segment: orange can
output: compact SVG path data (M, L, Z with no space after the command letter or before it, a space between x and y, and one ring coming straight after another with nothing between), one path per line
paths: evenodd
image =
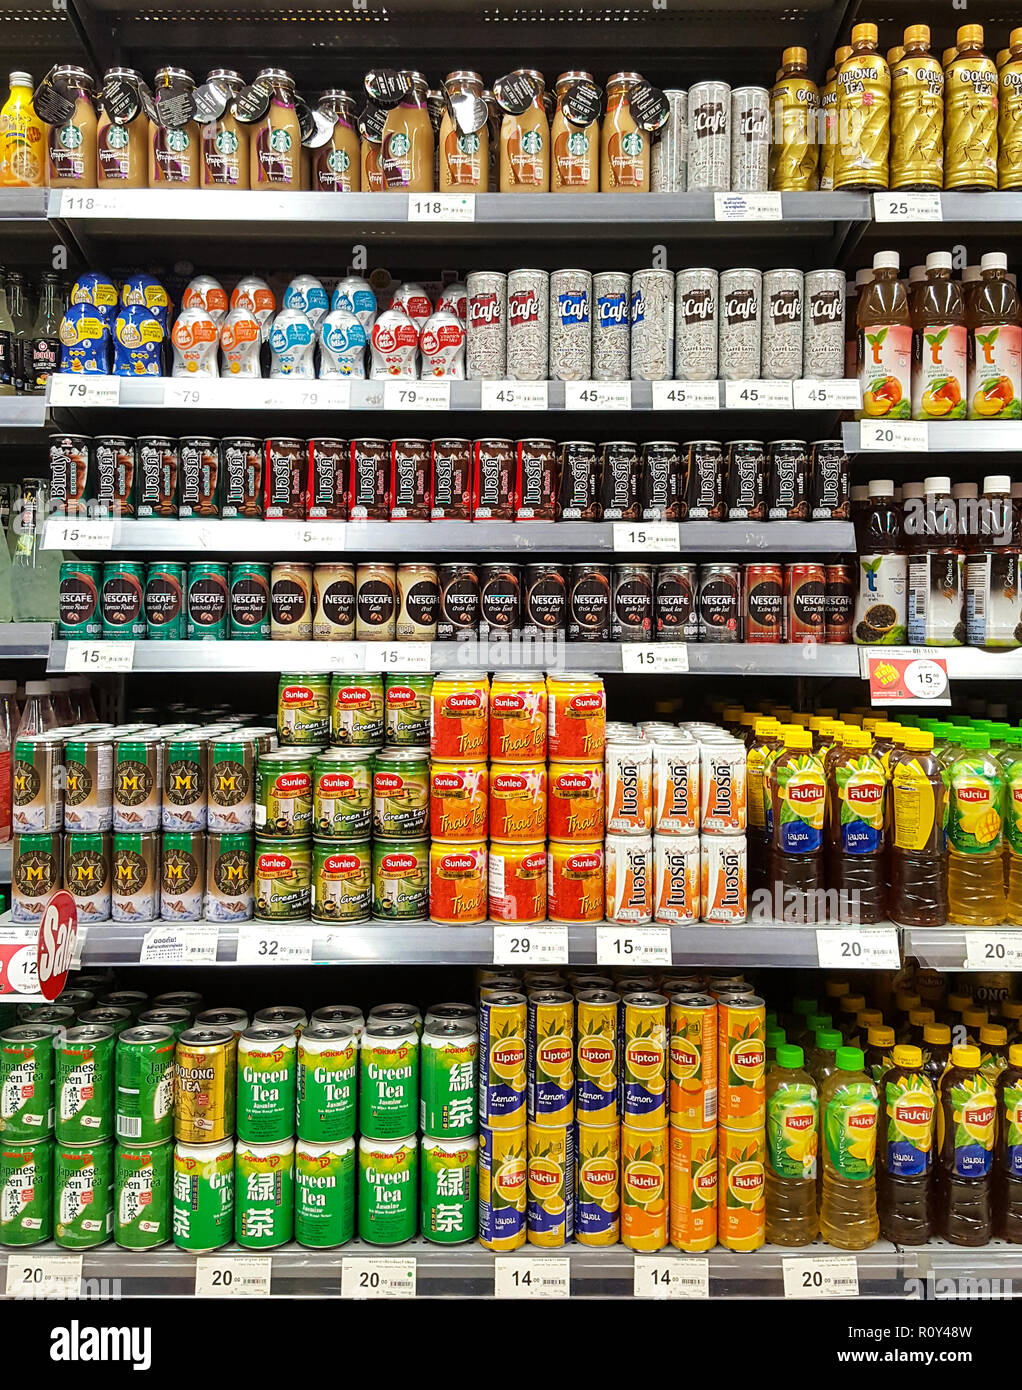
M668 1130L666 1126L658 1130L640 1130L621 1124L621 1241L626 1247L639 1251L657 1251L667 1244L669 1194L668 1189Z
M715 1125L705 1129L682 1130L672 1126L670 1130L670 1242L675 1248L690 1252L708 1251L718 1242L718 1178L717 1129Z
M473 842L441 841L433 840L430 851L430 916L432 921L446 925L463 925L486 921L488 900L487 885L487 847L485 841Z
M508 675L495 675L490 690L490 723L489 740L491 757L495 760L511 762L531 762L545 759L547 746L547 687L542 675L513 677Z
M486 838L488 831L488 770L485 762L448 761L432 760L430 774L430 834L433 839L448 840L481 840Z
M489 787L489 812L490 834L495 841L534 841L547 838L547 771L544 763L510 763L493 761L490 768Z
M669 1069L670 1087L669 1108L671 1125L679 1130L701 1131L717 1121L717 1060L718 1026L716 1001L708 994L689 992L670 996L669 1013Z
M547 677L548 699L548 750L551 760L584 761L604 758L606 738L606 695L602 679L593 673L572 673L568 674L551 674Z
M765 1004L762 998L752 995L745 997L722 999L717 1004L719 1076L718 1118L720 1125L737 1130L758 1130L765 1125Z
M766 1150L765 1129L737 1130L720 1126L718 1130L718 1236L720 1243L728 1249L746 1252L757 1249L765 1243L765 1172Z
M551 761L549 766L548 785L548 832L551 839L595 839L603 837L605 828L605 769L601 761L574 762Z
M578 843L572 842L550 841L548 847L548 874L547 883L548 915L551 920L570 923L595 923L604 920L605 900L604 867L605 859L603 841Z
M489 680L484 671L448 672L436 678L432 686L430 756L443 760L486 760L488 755L489 701Z
M497 921L528 924L542 921L546 917L547 855L545 842L524 843L491 841L488 859L489 887L489 910L491 918Z

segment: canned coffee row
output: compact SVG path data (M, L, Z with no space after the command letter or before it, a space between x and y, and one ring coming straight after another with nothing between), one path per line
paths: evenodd
M689 618L685 639L722 644L733 643L768 644L814 642L841 645L851 641L854 598L853 565L810 561L787 564L767 560L749 564L719 563L700 565L694 596L694 614Z
M652 192L718 191L755 192L769 189L770 117L770 93L766 88L755 86L732 88L725 81L709 80L693 84L689 89L664 89L664 95L670 108L670 117L652 148L650 187Z

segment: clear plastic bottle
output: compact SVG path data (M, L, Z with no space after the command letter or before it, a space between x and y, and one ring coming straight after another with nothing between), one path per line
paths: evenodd
M990 751L989 735L967 731L960 736L959 746L948 770L948 908L951 921L968 926L985 926L1003 923L1005 915L1002 820L1004 773L1000 763Z
M766 1186L766 1238L771 1243L784 1246L803 1246L814 1240L818 1230L816 1183L819 1113L818 1092L811 1076L803 1069L804 1055L801 1047L785 1044L780 1046L766 1079L766 1121L767 1143Z
M13 360L16 329L8 307L6 292L6 274L0 266L0 396L12 396L16 394Z
M775 1060L777 1048L785 1044L786 1040L786 1034L784 1029L778 1026L771 1027L767 1026L765 1033L765 1040L766 1062L768 1066Z
M823 884L823 824L826 800L826 784L822 765L812 750L812 734L808 729L794 728L783 731L784 749L771 763L769 777L772 818L769 877L781 902L786 921L807 922L820 920Z
M866 1008L866 1001L863 995L856 993L843 996L838 1003L836 1019L836 1025L848 1046L859 1046L859 1029L857 1020L860 1012Z
M42 546L43 530L48 505L48 484L42 479L28 478L18 486L12 511L9 541L12 569L13 619L20 622L51 621L57 618L60 565L64 554L58 550L44 550Z
M1001 1072L1008 1064L1008 1031L1002 1024L988 1023L979 1027L978 1040L981 1053L981 1070L995 1083Z
M817 1032L813 1045L809 1050L807 1061L807 1068L820 1091L826 1078L836 1070L836 1050L844 1044L840 1031L836 1029L827 1029Z
M925 1026L923 1036L924 1069L936 1090L938 1086L950 1059L951 1047L951 1029L947 1023L935 1023Z
M867 1032L867 1046L864 1053L865 1069L873 1081L878 1083L882 1075L890 1066L896 1042L895 1030L891 1026L881 1024L869 1028Z
M76 722L76 711L69 697L69 680L62 678L49 678L51 701L58 727L66 727L73 726Z
M93 723L99 719L93 699L90 682L86 676L76 676L68 677L68 682L70 693L76 711L75 724Z
M858 298L856 317L858 332L857 370L863 393L863 405L859 418L909 419L911 411L913 327L905 286L899 278L900 260L897 251L883 251L875 253L872 280Z
M890 884L888 905L891 918L900 925L939 926L947 920L944 840L947 799L941 761L934 755L934 734L921 730L909 730L906 734L906 751L893 770L889 792L891 807Z
M978 1046L967 1045L953 1047L950 1064L941 1081L937 1126L939 1153L938 1197L944 1238L953 1244L970 1247L985 1245L992 1235L992 1167L996 1114L996 1100L992 1083L980 1068L981 1056Z
M933 1084L923 1069L923 1057L920 1048L909 1045L899 1045L894 1050L892 1063L879 1080L880 1101L878 1144L878 1199L881 1233L888 1240L913 1245L926 1243L932 1231L932 1189L936 1100Z
M1009 1049L1007 1067L1001 1073L996 1084L997 1122L997 1160L995 1170L995 1226L997 1235L1013 1243L1022 1243L1022 1044L1013 1044Z
M826 836L827 850L827 884L831 891L830 906L838 921L849 923L877 923L887 916L887 888L885 822L886 777L883 764L871 749L874 740L866 731L852 729L845 734L840 754L830 762L827 773L828 810Z
M1022 308L1016 288L1008 276L1006 254L998 252L983 254L978 282L966 291L966 316L968 331L968 415L970 419L1018 419L1022 413Z
M58 726L50 695L49 682L43 681L27 681L25 687L26 701L17 730L15 741L27 735L33 735L47 732Z
M1006 747L1000 758L1005 776L1004 817L1006 900L1005 923L1022 926L1022 730L1011 730L1005 740Z
M821 1126L823 1138L823 1167L820 1233L824 1241L840 1249L860 1250L870 1247L880 1235L876 1203L875 1166L878 1110L878 1090L863 1072L863 1054L859 1048L841 1047L836 1054L837 1070L824 1081L820 1097Z
M967 356L967 334L964 302L959 282L952 278L953 259L950 252L933 252L927 256L925 282L918 296L916 312L912 314L913 329L912 414L915 419L962 419L966 418Z

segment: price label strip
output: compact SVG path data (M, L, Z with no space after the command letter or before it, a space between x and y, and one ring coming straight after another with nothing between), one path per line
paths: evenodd
M408 671L429 671L431 667L431 644L427 642L408 642L399 644L364 643L364 670L372 672L384 672L389 670Z
M792 382L793 403L794 409L832 409L836 410L859 409L862 403L861 386L857 379L820 379L806 378Z
M97 550L106 551L114 547L118 522L113 518L95 518L51 517L46 522L43 543L43 549L60 549L69 548L79 551Z
M495 924L493 934L493 963L499 965L512 965L535 962L565 964L569 962L569 945L567 927L561 924L526 926L517 926L513 924Z
M548 407L548 382L482 381L481 386L481 409L486 410L499 410L506 409L547 411Z
M672 1257L661 1255L634 1255L633 1293L635 1297L658 1299L705 1299L709 1297L709 1259L696 1257Z
M83 1255L57 1255L23 1254L12 1248L8 1254L5 1294L8 1298L23 1299L79 1299L81 1290Z
M821 968L900 969L901 963L898 934L894 927L878 927L872 928L846 927L842 928L821 928L816 931L818 961Z
M135 642L131 641L86 642L68 641L64 670L68 672L121 672L133 670Z
M239 964L284 965L308 963L312 960L313 935L311 930L284 924L278 928L268 924L239 923L236 960Z
M776 192L764 193L714 193L714 217L716 221L780 221L782 217L782 207L781 194Z
M622 552L653 551L664 553L678 553L681 547L680 524L667 522L613 522L613 550Z
M49 405L59 407L81 406L88 407L107 407L120 405L120 378L95 374L72 374L56 373L49 378Z
M964 931L966 946L965 968L969 970L1022 970L1022 930L977 930L967 927Z
M346 523L329 523L300 525L298 531L298 543L303 546L309 546L319 549L329 549L334 552L341 551L345 548Z
M792 381L743 380L725 381L725 401L728 409L793 409Z
M450 410L450 383L445 381L422 381L416 382L386 381L384 385L384 410Z
M494 1262L494 1294L497 1299L523 1299L566 1298L570 1296L570 1259L566 1257L548 1258L520 1257L497 1257Z
M145 932L140 951L139 964L188 964L211 963L216 961L219 935L219 927L215 924L198 924L187 926L177 926L169 924L151 928Z
M473 194L440 194L434 193L426 195L409 195L408 210L408 222L475 222L475 199Z
M195 1296L200 1297L265 1297L270 1295L272 1276L272 1260L270 1256L203 1256L196 1259L195 1276Z
M566 381L565 386L565 410L630 410L632 403L631 382L608 382Z
M652 387L653 410L720 410L720 389L718 381L694 382L664 381L653 381Z
M671 932L669 927L628 927L611 924L597 926L597 965L619 964L650 965L672 963Z
M784 1298L836 1298L857 1297L859 1293L857 1263L854 1256L822 1256L818 1257L781 1258Z
M636 673L643 672L684 673L689 670L687 645L682 643L663 643L647 644L634 643L622 645L622 671Z
M929 447L927 422L868 420L864 419L859 422L860 450L865 451L902 452L927 452Z
M874 193L873 198L873 212L875 221L883 223L912 221L921 222L941 222L943 218L941 194L937 192L898 192L894 193Z
M342 1261L341 1278L341 1297L357 1299L414 1297L416 1293L417 1271L415 1258L344 1257Z

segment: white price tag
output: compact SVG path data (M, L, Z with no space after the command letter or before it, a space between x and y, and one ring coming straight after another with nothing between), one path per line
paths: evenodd
M409 195L408 214L408 222L473 222L475 218L475 199L473 194L444 194L432 193L420 195Z
M900 969L901 963L898 934L894 927L842 927L816 929L818 961L821 968Z
M941 194L937 192L885 192L873 194L873 206L874 220L881 223L912 221L939 222L943 220Z
M39 991L37 949L39 930L38 925L0 925L0 995L38 996Z
M1022 970L1022 930L975 930L967 927L964 931L966 946L965 968L971 970Z
M388 381L384 383L384 410L450 410L450 382L441 380L434 381L424 380L422 381Z
M431 644L427 642L394 643L364 643L364 670L371 672L400 671L431 671Z
M766 192L762 193L714 193L714 215L716 221L778 221L782 219L782 209L781 194L777 192Z
M618 551L633 552L637 551L678 552L681 546L680 524L668 522L613 522L613 550Z
M569 948L567 926L559 924L522 926L511 924L495 924L493 934L493 962L497 965L530 964L534 962L564 964L569 962Z
M202 923L189 925L161 924L146 931L141 945L139 964L194 964L216 962L219 927L215 924Z
M133 666L135 641L108 641L92 642L68 641L64 671L69 672L130 671Z
M55 516L48 519L45 526L43 549L73 549L79 551L97 550L104 551L109 550L114 546L116 522L114 518L80 518Z
M570 1296L570 1259L566 1257L522 1257L496 1257L494 1264L494 1293L496 1298L520 1299L537 1298L566 1298Z
M709 1297L709 1261L705 1258L682 1256L634 1255L633 1293L635 1297L658 1299L705 1299Z
M517 410L548 410L548 382L484 381L481 384L481 409L486 410L496 410L513 408Z
M854 1256L815 1256L811 1257L784 1257L781 1262L785 1298L812 1298L857 1297L859 1293L857 1263Z
M872 450L890 452L924 452L928 450L928 426L926 422L871 420L864 419L859 422L860 449L864 451Z
M117 210L117 201L114 195L91 191L82 193L65 191L60 194L58 217L63 218L72 218L114 214Z
M313 930L295 925L279 924L241 923L238 927L236 962L240 964L281 965L298 964L312 962Z
M218 393L219 382L212 383L213 390L208 389L205 382L196 378L184 378L167 380L164 386L163 404L165 408L195 409L204 406L209 407L215 404L214 395Z
M597 926L597 965L620 964L649 965L672 963L671 937L670 928L653 926L640 927L611 924Z
M343 1257L341 1272L341 1296L355 1299L413 1297L416 1293L416 1261L414 1257L399 1258L371 1257Z
M271 1291L272 1261L271 1256L201 1256L196 1259L195 1274L195 1297L222 1297L269 1296Z
M297 542L303 547L321 548L339 552L344 549L345 533L345 524L336 522L330 523L311 523L297 523Z
M683 643L622 643L622 671L636 673L643 672L686 673L689 669L687 645Z
M861 387L858 379L822 379L808 378L794 381L792 385L794 409L832 409L839 410L861 408Z
M715 381L699 382L665 381L653 381L652 386L652 398L654 410L718 410L720 406L719 382Z
M120 378L88 373L74 374L56 373L49 378L49 403L53 406L109 407L118 405L120 398Z
M346 410L350 409L351 388L349 381L311 381L295 383L293 388L291 405L297 409Z
M632 396L631 382L614 382L568 381L565 384L565 410L631 410Z
M78 1299L81 1290L83 1255L57 1255L23 1254L12 1248L8 1253L5 1294L8 1298L31 1299Z
M792 381L756 380L742 380L725 381L725 401L728 409L792 409L793 405Z

